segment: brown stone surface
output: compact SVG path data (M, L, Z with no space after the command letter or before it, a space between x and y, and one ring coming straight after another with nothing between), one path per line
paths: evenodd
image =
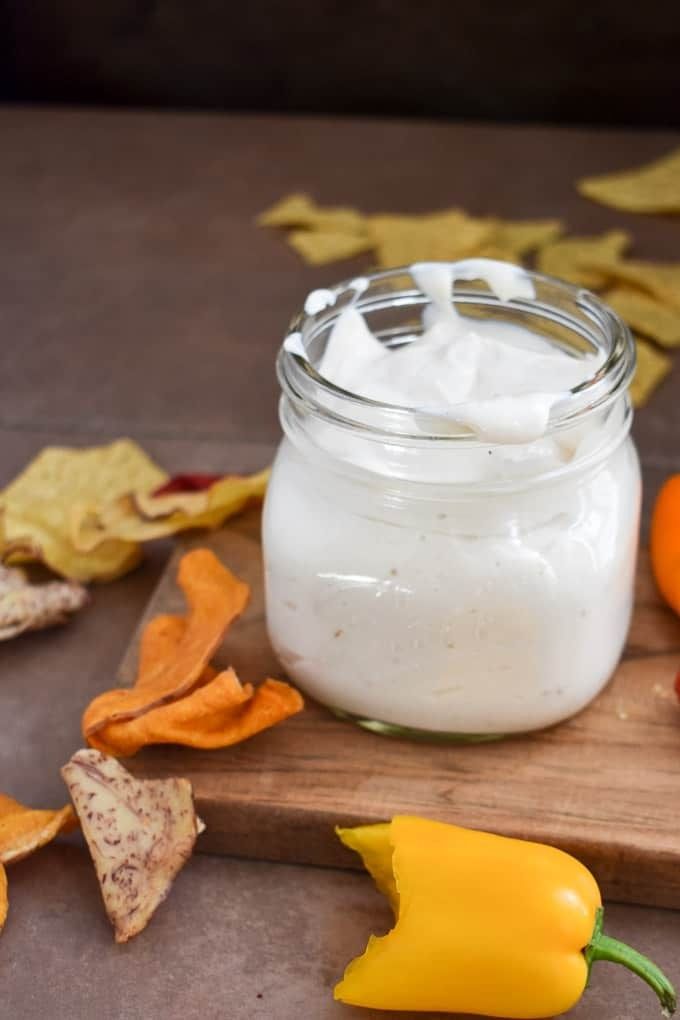
M623 223L635 234L640 256L678 257L678 220L620 215L582 200L572 190L574 176L656 156L679 139L656 133L562 131L385 122L29 111L0 111L0 485L46 442L88 443L126 433L135 435L171 469L248 469L267 461L277 437L273 356L287 320L309 288L352 271L360 262L320 271L304 267L275 234L253 229L252 214L287 190L304 186L326 201L355 203L369 210L418 210L459 202L473 211L522 216L560 213L581 232ZM331 984L374 923L385 925L387 916L362 875L204 857L193 858L147 931L128 947L115 947L101 908L92 870L76 836L70 846L53 846L10 870L10 916L0 942L0 1018L138 1020L337 1018L356 1015L330 1000ZM121 582L95 589L93 605L68 627L0 645L0 789L38 805L61 804L65 795L57 770L79 743L78 716L86 700L108 683L165 559L168 547L160 543L143 568ZM650 497L663 475L680 468L680 377L677 370L635 422ZM679 979L680 916L670 911L612 907L609 929L651 953ZM650 994L638 981L602 964L574 1017L631 1020L656 1013Z

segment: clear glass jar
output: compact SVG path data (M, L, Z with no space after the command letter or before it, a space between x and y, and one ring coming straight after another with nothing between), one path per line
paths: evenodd
M298 316L278 358L284 438L276 458L265 504L263 531L268 629L273 646L289 676L315 699L372 730L448 739L479 740L551 726L581 710L605 686L619 659L629 627L639 529L640 471L630 432L632 413L626 390L634 367L634 344L623 322L591 293L531 272L536 298L500 302L483 282L457 283L454 292L457 311L481 321L510 323L556 344L576 357L599 352L600 366L586 382L568 392L552 412L547 435L534 443L501 448L482 442L444 416L374 402L337 388L316 371L331 328L343 308L352 301L384 344L399 344L419 333L413 319L428 301L403 268L339 285L325 295L326 306Z

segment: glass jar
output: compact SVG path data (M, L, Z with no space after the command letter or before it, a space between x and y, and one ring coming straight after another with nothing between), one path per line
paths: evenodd
M445 415L379 403L339 389L316 372L330 331L340 312L352 302L384 344L416 343L421 327L415 317L428 302L404 268L345 283L311 296L279 355L280 415L285 436L276 458L266 499L263 528L267 623L272 645L291 679L322 704L372 730L444 739L481 740L548 727L583 709L607 683L623 650L631 613L639 525L640 471L630 432L632 414L627 388L634 366L634 342L622 321L590 292L529 272L536 296L501 302L481 280L454 285L455 309L488 330L503 322L560 346L573 357L599 354L597 370L553 407L546 436L529 444L486 444Z

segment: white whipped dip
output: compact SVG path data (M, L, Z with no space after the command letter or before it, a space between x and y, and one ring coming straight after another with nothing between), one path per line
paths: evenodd
M289 675L319 701L360 718L422 730L467 735L513 733L548 726L577 712L597 694L613 671L625 641L631 609L639 508L639 468L627 428L623 397L609 412L559 430L550 430L551 412L599 368L601 357L572 354L524 326L462 315L451 301L453 280L484 278L500 301L534 298L530 276L515 266L470 259L458 264L419 264L410 273L426 298L422 333L391 349L372 334L359 309L351 304L337 316L316 371L347 393L413 410L414 416L443 415L454 433L470 433L466 443L445 447L431 439L422 445L368 438L341 424L287 418L284 400L283 421L287 434L276 460L265 507L264 530L268 625L272 643ZM315 311L332 306L333 291L307 300ZM287 350L305 357L300 335Z

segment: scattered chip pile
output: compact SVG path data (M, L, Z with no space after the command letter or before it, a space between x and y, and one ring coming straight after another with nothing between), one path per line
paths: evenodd
M77 752L61 770L76 810L69 805L57 810L38 810L29 808L8 796L0 794L0 932L8 915L8 885L5 867L24 859L54 839L81 826L94 863L107 913L114 927L116 942L126 942L144 929L158 906L167 896L175 876L191 855L197 837L205 827L195 813L191 785L187 779L139 780L134 778L115 760L93 750L85 749Z
M680 347L680 265L628 259L631 237L627 231L616 229L594 236L565 236L565 225L558 219L508 220L492 217L473 217L458 207L420 215L377 214L364 215L354 208L319 206L306 194L293 194L284 198L258 217L258 225L285 229L291 246L310 264L317 266L359 255L369 255L372 267L386 269L428 260L450 261L470 257L486 257L535 266L537 270L600 293L642 339L636 339L638 363L630 394L635 405L643 406L671 369L671 360L662 348ZM638 211L680 211L680 150L642 170L581 181L578 189L587 196L622 209Z
M77 582L110 581L125 574L140 562L143 542L177 533L190 528L215 528L255 500L263 498L269 474L268 470L249 476L202 476L205 485L190 484L187 490L178 485L132 440L122 439L103 446L80 449L47 447L0 494L0 562L40 562L63 577Z
M257 218L258 225L287 229L289 243L310 265L323 265L371 251L375 265L384 269L396 267L420 260L453 260L474 255L516 261L560 236L565 228L558 219L514 221L489 217L476 219L457 207L423 215L405 215L391 214L365 215L352 208L319 206L306 194L294 194L284 198Z
M185 596L189 610L186 617L166 615L151 619L142 636L136 681L133 687L110 690L98 696L87 708L82 719L83 735L91 746L114 756L130 756L146 745L174 743L206 750L232 745L270 727L302 709L303 699L291 685L268 678L255 689L249 684L242 685L233 669L218 671L209 663L228 629L246 608L250 593L248 585L236 578L209 549L195 549L181 558L177 581Z

